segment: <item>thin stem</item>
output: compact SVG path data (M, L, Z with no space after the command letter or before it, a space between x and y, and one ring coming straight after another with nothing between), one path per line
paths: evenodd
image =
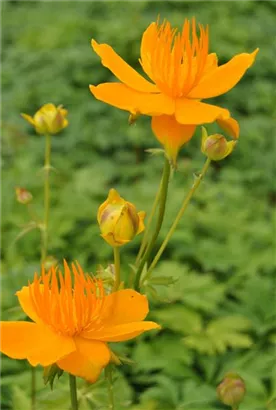
M196 191L206 173L211 161L208 157L199 175L194 182L193 186L192 186L183 202L183 203L177 215L175 220L172 225L164 240L152 262L143 280L143 284L150 276L152 271L156 265L160 258L167 245L175 230L192 197Z
M38 224L39 220L39 219L36 214L35 210L34 210L32 205L30 202L28 205L27 203L27 208L29 215L32 220Z
M31 367L31 410L35 410L36 406L36 371L35 367Z
M70 392L71 402L71 410L78 410L77 390L76 385L76 377L70 374L69 375Z
M44 168L45 173L44 188L44 224L43 228L42 249L41 254L42 264L45 260L47 255L48 245L48 229L49 219L50 197L50 183L49 179L50 169L51 144L51 137L50 135L46 135L45 157Z
M166 204L168 189L169 180L170 174L170 164L167 158L165 158L165 162L163 170L162 182L160 196L159 206L159 210L157 222L155 230L142 259L137 270L135 279L134 288L139 291L141 275L145 264L149 258L155 243L160 231L163 222Z
M120 251L119 247L115 247L113 248L114 252L114 256L115 274L115 280L113 288L113 291L119 290L118 289L120 285L121 280L120 279Z
M113 368L111 364L109 364L105 369L105 374L108 384L108 391L109 405L108 409L111 410L115 410L114 396L113 381Z
M47 255L48 245L48 226L49 218L50 196L50 188L49 177L50 167L51 145L51 135L46 135L45 155L44 164L45 177L44 180L44 218L43 229L41 229L41 266L45 260ZM36 369L32 366L31 373L31 409L35 410L36 404ZM35 219L35 215L30 205L29 204L28 210Z
M156 211L157 207L160 197L161 192L162 180L159 186L159 187L155 197L154 201L149 217L148 216L146 227L141 244L135 263L135 265L138 265L143 253L145 250L148 242L151 224Z

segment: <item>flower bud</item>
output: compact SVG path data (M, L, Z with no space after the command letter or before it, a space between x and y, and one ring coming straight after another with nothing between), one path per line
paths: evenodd
M236 141L232 141L228 142L223 135L219 134L215 134L208 136L206 129L202 126L202 137L201 150L208 158L212 160L217 161L221 160L228 156L233 150L236 144Z
M25 189L20 187L16 187L15 189L16 197L17 201L22 204L26 205L30 203L32 201L33 197L31 193L29 191Z
M115 189L111 189L107 199L99 208L97 218L100 228L102 237L113 247L121 246L129 242L137 235L144 230L144 222L145 212L137 212L136 207L131 203L126 201L119 195Z
M224 377L223 381L218 385L217 390L217 394L220 401L226 405L231 406L233 409L238 408L244 397L246 392L246 387L244 381L238 374L233 372L228 372Z
M44 105L37 111L33 117L29 115L25 114L21 114L23 118L27 120L30 124L34 126L35 129L38 134L49 134L51 135L56 134L68 125L68 121L65 117L67 116L67 110L61 107L61 105L57 107L53 104L49 103Z

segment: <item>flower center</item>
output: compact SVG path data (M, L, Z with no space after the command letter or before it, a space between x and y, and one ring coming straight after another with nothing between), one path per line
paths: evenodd
M202 76L206 63L208 55L208 26L205 28L199 24L199 36L197 33L196 21L193 17L192 22L185 20L181 34L171 27L170 22L164 21L159 27L156 23L156 28L151 34L150 48L143 53L141 61L142 66L161 91L170 96L175 98L185 96L199 81Z
M83 331L93 328L97 328L101 326L101 311L104 301L104 290L102 282L93 278L87 274L84 274L80 266L72 264L73 278L73 284L72 282L70 270L65 262L65 275L53 268L46 274L43 270L41 277L38 278L36 273L33 283L29 285L30 296L34 309L41 320L55 331L61 334L72 336L79 334Z

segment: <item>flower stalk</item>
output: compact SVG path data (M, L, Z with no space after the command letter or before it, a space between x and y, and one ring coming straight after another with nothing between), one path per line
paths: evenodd
M35 367L31 367L31 410L35 410L36 406L36 371Z
M113 289L113 291L119 290L118 289L120 285L121 280L120 279L120 252L119 247L115 247L113 248L114 252L114 257L115 275L115 279Z
M44 188L44 220L42 236L41 262L43 263L47 257L48 243L48 229L49 219L50 197L50 183L49 178L50 170L51 164L50 166L51 148L51 135L47 134L46 137L45 156L44 169L45 173Z
M157 239L162 226L166 205L168 189L170 174L170 163L166 156L165 158L165 164L164 164L160 195L159 210L157 222L155 230L151 239L147 247L144 255L140 263L136 273L135 281L134 285L134 289L138 290L140 287L140 281L143 270L145 264L148 260L150 256L155 243Z
M145 250L148 243L149 236L150 232L150 228L159 202L161 191L162 180L160 184L154 200L150 214L147 220L147 222L144 234L142 240L140 248L136 258L135 265L137 266Z
M109 364L105 369L105 376L107 380L108 386L108 394L109 404L108 409L110 410L114 410L115 408L114 397L113 378L113 369L112 364Z
M70 388L71 406L71 410L78 410L77 390L76 383L76 377L73 375L69 374L69 382Z
M159 260L165 249L174 232L188 205L191 199L199 186L207 171L211 162L211 161L208 157L199 175L195 180L185 199L184 200L182 205L177 215L175 220L172 225L164 240L152 262L143 280L143 284L147 280L148 280L154 268Z

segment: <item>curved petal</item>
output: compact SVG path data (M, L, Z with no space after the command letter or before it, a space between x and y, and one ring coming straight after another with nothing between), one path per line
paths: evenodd
M64 358L58 361L57 364L61 369L69 373L82 378L92 383L97 380L102 370L108 363L110 359L110 351L106 344L102 342L98 341L84 339L78 336L75 340L77 350Z
M90 85L90 91L97 99L116 107L124 110L129 111L133 114L137 114L137 113L150 115L171 114L174 112L174 101L168 96L161 94L141 93L132 89L121 83L104 83L97 86Z
M195 124L197 125L207 123L211 123L215 121L219 118L226 119L230 117L230 114L228 110L217 106L215 106L197 101L186 99L179 99L176 103L176 111L175 115L178 122L182 124Z
M217 69L213 70L208 74L202 78L202 79L190 92L187 96L189 98L196 98L202 99L214 97L225 93L234 87L242 77L247 69L254 63L256 55L260 49L256 49L252 54L244 53L240 54L234 57L227 63L218 67Z
M151 93L152 92L158 92L156 85L151 83L143 77L123 60L112 48L112 47L106 44L98 44L93 38L91 42L92 47L96 53L100 56L101 60L103 66L108 68L119 80L131 88L141 92Z
M47 366L55 362L62 357L67 355L76 349L73 339L68 337L59 335L46 326L39 325L35 323L27 322L1 322L1 351L8 356L14 359L28 359L31 365L35 366L39 364L43 366Z
M141 42L140 52L141 58L139 61L144 71L149 77L150 78L152 78L151 62L152 54L153 50L156 45L156 42L158 37L158 33L157 26L156 22L152 22L147 28L143 34Z
M151 123L152 130L159 142L164 145L165 149L168 154L173 160L175 162L177 154L181 146L190 140L194 133L197 125L190 125L192 124L184 125L177 122L174 116L161 115L153 117Z
M239 123L233 118L231 117L227 119L219 118L217 120L218 125L226 132L232 137L235 139L238 139L239 137L240 130Z
M147 297L131 289L123 289L106 296L102 310L102 319L104 323L103 325L105 328L108 327L121 324L139 321L141 321L145 318L149 311Z
M23 310L29 318L30 318L35 322L37 323L42 322L37 314L34 306L30 296L30 290L29 286L23 286L21 290L16 292L19 302ZM32 286L34 285L29 285ZM42 286L44 285L39 285Z
M159 325L153 322L149 322L145 321L146 322L139 322L127 323L120 325L111 326L107 328L104 328L98 331L82 332L82 337L89 339L102 341L109 342L117 342L129 340L149 330L154 329L159 329L160 327Z

